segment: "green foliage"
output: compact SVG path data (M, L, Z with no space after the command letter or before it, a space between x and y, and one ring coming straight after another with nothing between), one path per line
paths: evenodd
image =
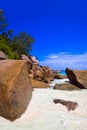
M7 53L8 58L11 59L18 59L19 57L17 53L13 52L13 51L9 44L8 45L8 41L7 38L1 35L0 36L0 50L4 52L6 55Z
M14 37L11 42L11 46L15 52L16 52L20 55L19 56L22 54L24 54L28 55L28 53L32 51L32 44L34 41L34 39L29 35L24 32L20 33L18 36L14 36Z
M32 50L32 44L34 41L34 40L31 36L24 32L19 33L19 35L17 36L12 37L13 31L14 30L8 30L7 32L6 28L8 25L6 19L5 19L3 10L0 9L0 50L4 52L6 55L7 53L8 58L13 59L18 59L21 54L25 54L28 55Z

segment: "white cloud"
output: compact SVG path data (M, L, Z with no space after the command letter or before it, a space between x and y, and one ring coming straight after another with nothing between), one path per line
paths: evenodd
M45 65L49 66L54 69L66 69L64 68L68 67L72 69L87 69L87 53L81 54L75 54L77 55L72 54L69 52L61 52L57 54L51 54L47 56L46 55L43 61L40 61L40 65Z

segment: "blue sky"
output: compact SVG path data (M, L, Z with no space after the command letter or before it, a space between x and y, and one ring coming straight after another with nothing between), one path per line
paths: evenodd
M39 60L41 65L48 65L53 68L56 69L66 69L64 68L69 67L72 69L87 69L87 18L87 4L86 0L35 0L0 0L0 8L4 10L6 18L7 18L9 25L9 29L13 29L14 30L14 34L16 34L23 31L26 32L34 37L35 41L33 48L32 54L36 56Z

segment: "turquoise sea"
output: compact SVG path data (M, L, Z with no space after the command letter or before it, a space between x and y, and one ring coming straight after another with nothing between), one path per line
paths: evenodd
M61 75L66 75L66 74L65 70L62 70L58 73Z

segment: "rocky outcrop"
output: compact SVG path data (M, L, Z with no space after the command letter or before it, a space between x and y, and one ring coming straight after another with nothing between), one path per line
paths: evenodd
M0 52L0 60L4 60L8 59L7 55L1 51Z
M57 79L63 79L67 78L67 75L66 75L54 74L54 78Z
M44 75L43 70L39 69L37 69L34 73L34 79L41 81L45 80L44 79Z
M77 90L81 89L72 84L68 83L63 83L65 84L56 84L53 89L64 90L69 90L69 91L73 90Z
M39 65L38 59L34 56L28 56L31 60L34 65Z
M71 110L75 110L78 104L77 102L69 101L64 100L60 99L54 99L53 103L54 101L55 105L56 103L60 103L65 106L66 106L66 108L70 111Z
M20 60L2 60L4 61L0 61L0 116L1 116L12 121L13 121L21 116L25 111L31 98L32 94L32 86L28 76L28 71L29 69L26 61Z
M67 68L66 67L66 72L67 76L69 79L71 84L72 84L80 88L81 89L87 89L87 70L71 70Z
M31 64L31 69L29 71L29 76L31 80L31 83L34 79L33 86L37 87L36 86L36 80L38 84L43 84L46 83L50 84L52 80L53 81L55 79L64 79L68 77L65 75L58 74L59 70L51 70L51 68L47 66L41 66L40 67L39 62L36 57L30 55L30 56L23 55L22 54L21 59L28 61L29 65ZM42 86L43 89L43 87L46 88L44 85L41 85L40 85L40 89L41 87ZM46 86L48 85L46 84L45 84ZM35 86L34 84L35 82ZM39 81L41 82L38 82ZM67 87L66 88L67 90ZM65 91L65 88L64 89Z
M36 57L29 55L29 56L22 54L20 58L20 59L25 60L32 64L33 65L38 65L39 63Z
M29 72L29 76L31 79L35 79L35 80L44 82L49 83L54 79L54 75L51 69L49 68L51 67L45 66L41 66L40 67L39 62L36 57L32 56L30 56L22 55L20 59L22 59L28 61L31 65L31 70Z
M32 64L31 58L23 54L22 54L20 58L21 60L25 60L31 64Z
M39 78L42 80L39 80L47 83L50 83L54 78L54 76L51 69L49 68L51 67L45 66L40 66L39 70L36 70L34 74L34 78L36 79L38 77ZM36 72L38 72L37 75L37 77L36 76L35 77Z
M31 80L33 89L34 88L51 88L49 87L51 86L46 83L32 79Z

